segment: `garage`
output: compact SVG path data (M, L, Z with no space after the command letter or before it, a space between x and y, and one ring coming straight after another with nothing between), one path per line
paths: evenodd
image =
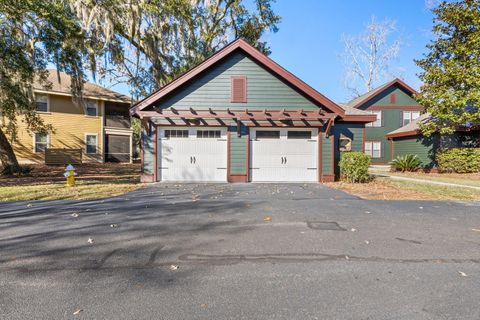
M318 130L305 128L256 128L251 130L250 135L251 139L250 146L251 151L250 166L250 178L252 182L318 182Z
M227 182L227 128L222 128L174 127L162 128L161 126L158 130L157 154L158 179L160 181L199 182Z

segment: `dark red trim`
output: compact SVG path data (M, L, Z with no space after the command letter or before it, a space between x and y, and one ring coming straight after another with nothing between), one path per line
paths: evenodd
M374 110L393 109L399 109L408 111L412 110L413 111L420 111L424 109L422 106L388 106L376 105L372 105L365 109L366 110Z
M152 104L159 99L170 93L177 88L184 84L236 50L240 49L247 53L252 58L290 85L298 90L314 101L341 116L345 115L345 110L314 89L256 49L242 39L237 39L205 60L200 64L193 68L163 87L135 104L130 110L130 114L133 115L137 112Z
M397 78L393 80L376 89L374 94L366 96L365 98L356 103L353 107L353 108L357 108L370 100L374 98L383 92L388 88L394 85L398 85L404 89L406 91L412 96L416 94L418 94L418 92L408 85L402 80L398 78Z
M342 117L343 122L344 121L361 122L372 122L376 120L376 116L374 115L346 115Z
M334 182L335 180L335 176L333 175L323 175L322 177L322 181L321 181L322 183L329 182Z
M422 133L418 130L412 130L414 131L399 132L401 133L388 134L384 136L389 139L394 138L404 137L420 135Z

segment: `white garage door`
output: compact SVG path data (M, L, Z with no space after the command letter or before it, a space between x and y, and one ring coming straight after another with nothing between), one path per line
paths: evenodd
M318 156L318 133L317 129L275 129L251 129L251 149L250 176L252 182L318 182L317 168Z
M176 127L174 128L159 128L157 149L158 155L158 176L160 181L208 182L227 182L227 133L226 128L208 128Z

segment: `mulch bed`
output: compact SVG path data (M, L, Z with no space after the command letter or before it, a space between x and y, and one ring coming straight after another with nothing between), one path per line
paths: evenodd
M93 180L104 183L115 182L119 182L119 180L139 181L140 171L140 164L99 163L87 163L74 166L78 174L76 179L80 180ZM65 167L63 166L54 166L36 165L28 165L34 168L28 175L22 175L4 176L0 175L0 187L26 185L31 185L65 181L65 177L63 175Z

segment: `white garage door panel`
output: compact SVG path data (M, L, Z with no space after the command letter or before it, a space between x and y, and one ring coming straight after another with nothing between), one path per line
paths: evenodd
M159 128L158 151L158 172L159 180L164 181L205 182L225 182L227 179L227 145L226 128L203 128L178 127L174 128ZM201 138L197 137L197 130L221 130L221 137ZM181 136L179 137L166 137L166 130L188 130L188 137Z
M251 135L252 139L251 144L251 165L250 176L252 182L314 182L318 181L317 167L318 151L317 129L299 129L296 131L312 131L311 138L293 139L288 139L288 131L292 131L297 129L252 129ZM267 130L280 131L280 135L278 139L257 137L256 132Z

